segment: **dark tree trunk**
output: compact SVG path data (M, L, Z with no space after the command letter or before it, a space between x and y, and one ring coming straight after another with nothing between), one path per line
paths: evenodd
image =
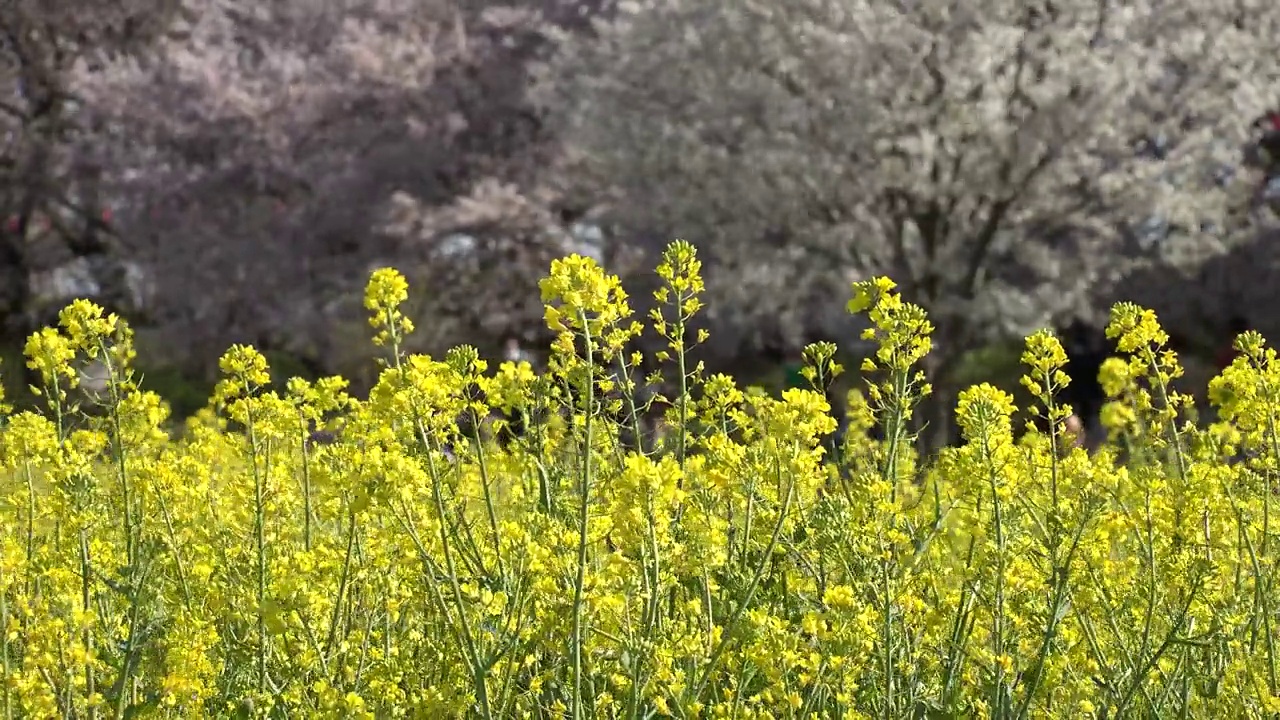
M6 220L6 226L0 229L0 338L24 338L33 330L27 310L30 304L31 292L29 267L23 245L25 218L17 218L16 227L10 227Z
M923 370L932 388L931 394L921 400L915 414L915 425L919 430L917 446L922 453L930 454L956 441L956 431L953 417L958 390L949 376L956 363L950 353L944 354L934 352L925 358Z
M36 330L29 311L31 295L30 275L22 245L23 233L11 231L9 227L0 227L0 347L23 349L27 337ZM20 377L20 387L39 386L40 377L23 362L5 364L0 371L11 378ZM18 230L24 230L25 221L21 221Z

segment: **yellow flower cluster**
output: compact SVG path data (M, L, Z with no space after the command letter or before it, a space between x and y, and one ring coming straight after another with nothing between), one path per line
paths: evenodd
M868 384L844 397L848 431L837 447L828 390L841 369L830 343L804 350L811 390L793 389L775 397L702 370L689 356L706 335L690 331L701 308L701 267L693 246L677 241L663 255L650 327L666 347L649 359L634 351L640 333L619 280L585 257L560 259L542 286L548 325L557 335L548 372L510 361L491 368L472 347L458 347L440 358L406 354L408 283L390 268L372 274L365 303L386 364L366 400L350 396L341 377L273 385L265 357L249 346L230 348L210 404L178 430L131 372L132 337L126 322L80 301L26 344L42 407L17 413L0 402L0 719L268 717L544 718L1273 717L1280 712L1280 543L1276 497L1280 490L1280 362L1256 332L1238 338L1239 358L1209 386L1217 420L1197 425L1189 397L1175 388L1182 372L1153 313L1118 304L1108 329L1117 353L1103 368L1110 442L1093 453L1060 441L1071 409L1056 399L1069 382L1061 343L1048 331L1030 336L1023 358L1032 407L1018 408L1009 394L985 384L961 392L955 412L964 442L929 459L917 453L910 420L929 383L922 371L933 327L884 277L854 285L850 311L866 314L877 351L861 366ZM105 369L105 386L79 387L89 361ZM640 420L657 414L670 430L662 440Z

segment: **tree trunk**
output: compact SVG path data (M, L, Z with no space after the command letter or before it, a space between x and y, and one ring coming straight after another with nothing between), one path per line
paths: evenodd
M955 438L954 414L957 391L944 379L940 379L934 386L934 392L926 400L921 413L928 424L923 438L923 450L932 453L954 442Z
M958 392L949 376L957 362L950 354L935 353L926 357L923 363L925 375L932 387L932 393L921 400L916 410L913 424L918 430L917 447L922 453L930 454L955 441L954 409Z
M23 242L25 219L20 219L16 228L0 227L0 338L8 339L13 337L24 339L32 330L27 312L31 296L30 274Z

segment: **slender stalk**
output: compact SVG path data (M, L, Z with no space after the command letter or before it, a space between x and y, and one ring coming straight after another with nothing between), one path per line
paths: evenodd
M1267 422L1268 428L1267 433L1270 443L1273 461L1280 462L1280 432L1277 428L1276 417L1274 410L1277 406L1276 398L1269 383L1263 382L1269 408L1273 411L1268 413ZM1262 533L1260 541L1260 554L1265 558L1269 553L1270 523L1270 515L1272 496L1275 489L1273 475L1272 480L1263 489L1263 514ZM1276 688L1272 688L1274 693Z
M968 631L972 629L971 612L976 596L969 583L965 582L961 586L949 643L943 685L944 708L950 709L958 689L956 685L957 679L960 675L965 655L963 649L967 641ZM965 562L963 568L966 573L972 569L975 556L976 546L975 538L970 537L968 544Z
M142 597L145 574L142 569L142 560L139 556L139 525L141 518L135 518L135 502L130 474L128 470L129 451L124 438L120 409L123 399L124 390L119 379L123 369L115 366L104 338L99 338L98 347L106 373L109 392L109 413L112 429L112 453L122 497L127 569L127 590L130 609L125 654L122 671L116 680L113 690L116 696L116 718L122 719L130 705L129 689L131 676L136 668L136 656L140 630Z
M164 520L165 532L168 536L170 550L173 554L173 563L178 572L178 585L182 590L182 603L189 613L191 610L191 586L187 579L187 565L182 559L182 552L178 545L178 534L174 531L173 520L173 514L169 510L169 505L164 499L164 493L156 493L156 498L160 508L160 515Z
M136 585L131 585L129 592L130 611L127 636L123 661L123 668L116 680L112 690L116 700L116 720L125 720L131 705L130 679L137 665L141 606L141 594L146 572L142 570L136 570L130 573L137 577Z
M625 353L619 353L619 365L623 382L623 396L626 402L629 422L635 439L636 453L645 454L644 440L639 415L639 409L637 405L634 390L630 381L632 369L627 363Z
M459 629L459 623L455 623L438 585L439 574L413 521L408 505L401 500L401 514L396 519L409 536L415 547L423 564L423 576L427 581L430 598L444 620L447 629L456 644L467 654L466 661L472 663L473 646L470 638Z
M26 536L26 567L29 575L34 567L34 519L37 511L36 502L36 493L31 465L29 459L23 463L23 474L26 482L28 494L28 504ZM28 588L30 588L30 580L28 580Z
M356 531L356 512L348 507L347 539L342 569L340 573L337 593L328 631L326 636L325 651L326 655L331 652L337 636L339 621L343 604L346 598L352 562Z
M1262 621L1267 656L1268 688L1273 695L1276 691L1277 685L1276 652L1274 635L1272 631L1268 597L1258 556L1244 520L1239 509L1237 509L1237 519L1241 527L1241 535L1245 543L1254 577L1255 619L1260 616Z
M988 480L993 502L993 526L996 542L996 567L995 601L993 623L993 652L996 663L996 680L993 686L994 697L992 705L994 717L1003 717L1007 695L1002 660L1005 654L1005 587L1007 543L1003 521L1003 505L1000 497L995 462L988 438L984 433L983 440L983 453L989 467Z
M82 610L88 617L92 607L91 591L92 575L92 568L87 530L82 527L79 531L79 543L81 566L81 600ZM96 692L96 675L90 662L86 662L84 670L86 684L85 689L86 697L92 697ZM91 628L87 627L82 631L85 653L87 658L93 658L94 639ZM89 707L88 712L88 718L96 718L97 714L96 707Z
M491 540L499 577L506 577L501 551L500 536L492 494L492 482L488 467L486 453L480 434L479 428L481 419L477 413L473 413L472 439L477 458L482 484L482 489L487 518L491 535Z
M1263 584L1262 572L1258 557L1266 559L1269 554L1271 500L1274 490L1273 479L1262 488L1263 506L1262 530L1259 543L1259 550L1256 556L1250 543L1249 550L1255 574L1255 584ZM1273 696L1279 692L1277 678L1277 661L1274 637L1270 630L1271 604L1271 593L1263 593L1264 606L1262 613L1266 627L1269 690ZM1263 374L1264 394L1272 411L1267 414L1267 431L1273 462L1280 462L1280 432L1277 428L1276 417L1274 410L1277 406L1275 393L1270 383L1266 381ZM1247 538L1247 530L1242 526L1242 531ZM1273 577L1268 574L1267 585Z
M307 425L304 418L303 422L302 455L302 481L304 512L304 550L308 552L312 551L312 518L313 512L312 508L313 498L312 499L310 444L306 429Z
M892 617L892 597L891 580L888 560L880 559L880 571L881 593L883 599L881 620L883 637L882 654L881 660L884 674L884 700L883 717L887 720L895 716L895 701L896 689L893 654L892 632L893 628Z
M12 691L6 679L13 677L13 670L9 650L8 632L9 620L9 614L7 598L8 592L8 587L13 581L6 582L6 578L0 573L0 666L3 670L5 681L0 683L3 687L3 694L4 716L5 720L13 720L14 714Z
M898 466L900 450L904 439L907 410L908 377L905 371L895 372L893 383L893 398L889 421L886 428L889 445L885 458L882 472L885 480L891 484L891 502L896 502L898 494Z
M906 371L899 370L894 373L891 405L886 431L889 444L882 469L882 476L890 485L890 503L896 503L898 499L899 455L905 432L909 385L909 381ZM883 600L882 619L883 645L882 652L883 678L885 695L883 717L887 720L893 715L895 705L896 683L892 642L892 595L890 585L889 561L881 559L880 569Z
M472 676L482 717L491 719L492 715L484 668L467 620L459 582L453 546L450 540L446 510L442 489L443 480L432 454L435 450L423 418L422 410L415 401L412 408L413 428L418 442L427 459L428 472L431 479L433 502L439 523L439 530L452 598L458 614L457 623L449 621L447 608L442 597L436 597L450 629L460 638ZM392 365L403 380L408 375L402 361L396 319L392 310L387 310L385 321L390 337ZM424 562L428 562L430 557L408 518L406 509L406 524Z
M420 441L428 452L428 461L429 473L432 478L433 498L439 521L441 540L454 602L458 613L458 624L468 655L482 716L486 718L492 717L484 668L467 620L452 545L449 541L447 517L441 485L442 481L434 459L430 454L432 450L425 426L418 419L417 430Z
M583 720L584 714L582 690L584 630L583 605L587 559L593 447L594 388L594 342L585 313L580 310L579 315L584 335L586 366L584 421L584 443L579 489L580 493L578 513L578 541L572 615L572 632L570 642L570 649L572 660L572 696L571 713L574 720Z
M795 476L789 474L782 503L768 543L754 571L746 592L726 624L720 640L711 654L699 679L692 687L691 702L698 702L729 643L733 638L735 630L746 610L752 602L778 543L787 517L789 516L795 490ZM780 467L775 467L776 471L781 474Z
M135 525L134 508L130 478L127 468L127 458L128 450L125 446L119 409L122 399L122 390L117 379L118 370L111 361L111 357L105 342L100 339L98 345L104 363L110 394L110 417L112 428L112 452L118 478L121 485L122 517L125 536L126 564L132 574L137 563L137 534Z
M1052 606L1052 614L1046 627L1035 663L1036 669L1028 684L1022 701L1014 716L1015 720L1020 720L1028 715L1032 702L1045 676L1045 664L1048 660L1053 642L1056 637L1062 618L1066 613L1070 595L1069 571L1086 527L1083 521L1078 527L1073 538L1072 545L1062 566L1057 569L1056 586Z
M253 410L250 399L246 396L246 422L250 448L250 457L254 482L254 530L256 555L257 643L256 651L257 689L258 693L267 693L267 674L266 670L267 650L267 634L265 618L265 607L267 587L267 565L265 531L265 482L259 467L258 450L258 441L255 426Z
M1051 553L1056 552L1057 538L1057 532L1060 524L1059 480L1061 459L1060 453L1056 452L1058 446L1060 433L1055 415L1057 410L1057 405L1052 394L1053 387L1052 371L1046 369L1043 380L1047 395L1046 405L1051 447L1056 450L1050 456L1051 465L1050 470L1051 500L1053 515L1050 528L1053 532L1053 536L1049 538Z
M686 467L687 453L687 441L689 432L688 423L689 418L688 405L689 396L687 363L684 342L685 323L679 301L677 305L677 318L675 337L677 344L677 358L680 388L679 405L679 433L677 449L679 463L682 473L681 483L683 483L683 473Z
M1161 644L1146 662L1134 672L1128 684L1126 691L1117 704L1115 717L1126 717L1127 710L1135 695L1141 690L1145 690L1146 679L1152 668L1156 667L1159 661L1172 645L1177 638L1188 618L1189 613L1203 581L1203 576L1196 578L1188 592L1187 597L1173 623Z

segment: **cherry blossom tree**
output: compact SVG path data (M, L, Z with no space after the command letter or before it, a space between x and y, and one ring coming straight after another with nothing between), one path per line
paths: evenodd
M511 65L518 49L503 43L528 43L533 17L432 0L353 0L337 3L231 1L205 3L184 37L163 43L158 62L133 64L83 81L93 88L96 110L124 131L110 146L121 197L136 198L136 226L149 234L150 260L166 298L164 322L205 330L204 347L224 345L230 332L319 361L352 344L328 335L334 328L359 322L358 292L372 265L401 262L444 236L410 237L382 231L393 197L412 197L426 208L445 205L491 175L516 183L529 181L507 162L515 145L537 145L536 128L511 109L521 88L509 84L486 97L480 84L516 70L496 67L498 53ZM423 321L424 335L438 326Z
M82 148L93 130L84 123L85 98L72 78L76 72L99 69L152 47L184 9L172 0L57 0L11 0L0 4L0 335L26 332L35 318L30 312L33 274L69 257L96 258L108 254L118 239L110 230L114 217L100 196L102 168Z
M556 176L558 148L527 99L524 65L549 48L548 27L582 22L575 8L555 0L509 5L481 0L337 0L318 4L304 0L154 0L150 7L140 1L121 19L155 28L131 44L61 60L49 72L70 99L65 130L44 130L44 146L72 167L92 168L94 205L79 214L111 234L110 253L146 270L147 308L129 310L156 327L168 353L210 360L232 341L250 341L333 371L359 365L364 357L343 358L350 348L367 348L360 292L371 268L392 263L406 271L421 291L418 341L428 348L461 341L493 344L536 317L537 282L552 258L572 248L570 227L580 212ZM72 183L69 169L50 175L44 186L65 194L87 183ZM47 20L68 38L80 31L71 12ZM84 254L62 234L52 264ZM25 257L16 277L38 275ZM7 191L32 185L6 176ZM23 167L50 166L29 158ZM32 247L30 239L4 247ZM97 29L90 13L82 25ZM21 205L5 200L0 211Z
M801 332L824 307L839 307L850 279L889 273L937 323L935 376L976 344L1081 314L1140 267L1194 277L1195 267L1256 235L1266 218L1254 201L1260 175L1243 164L1240 148L1250 140L1251 122L1273 106L1280 76L1280 6L1260 2L1204 3L1187 0L936 0L798 0L782 3L693 0L632 0L595 25L596 41L568 44L540 73L538 96L580 162L575 170L623 200L611 207L617 222L690 239L709 256L710 307L729 312L723 321L753 328L776 323Z

